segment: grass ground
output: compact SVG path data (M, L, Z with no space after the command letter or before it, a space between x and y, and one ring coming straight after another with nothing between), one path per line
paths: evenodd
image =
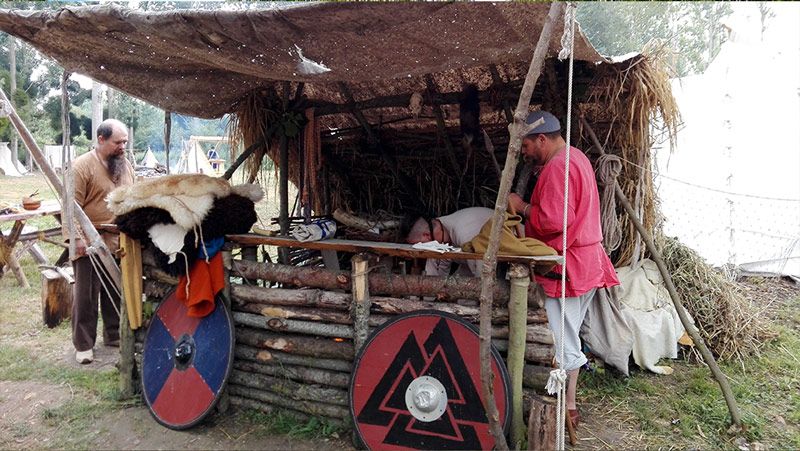
M349 443L338 439L322 422L298 423L282 416L268 416L255 412L241 412L215 416L201 426L188 431L169 431L156 424L139 401L119 401L112 347L96 350L106 363L84 368L73 363L69 324L65 323L52 330L42 326L38 270L29 257L20 260L32 286L23 290L9 274L0 279L0 448L27 449L31 448L210 449L293 449L348 448ZM744 362L724 362L720 365L729 379L748 429L740 436L728 432L728 412L717 385L704 365L685 360L662 362L676 370L670 377L635 370L629 378L602 369L582 375L579 390L579 406L585 419L579 430L579 449L800 449L800 290L787 281L772 279L750 279L744 284L749 294L764 303L771 303L769 314L778 337ZM0 204L20 202L21 197L38 189L44 198L54 199L40 175L13 179L0 176ZM52 260L61 249L44 243L43 248ZM45 217L38 225L43 228L56 224ZM264 208L260 213L268 225L270 217Z

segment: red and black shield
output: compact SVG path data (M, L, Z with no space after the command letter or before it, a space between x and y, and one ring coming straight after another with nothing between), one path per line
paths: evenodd
M479 334L475 327L454 315L436 311L418 311L398 317L384 324L371 335L356 359L350 389L350 405L357 433L368 449L489 449L494 448L494 439L490 432L487 416L483 406L480 379ZM492 370L494 374L494 392L501 422L506 429L509 423L510 385L506 368L496 349L492 347Z
M178 300L174 290L158 305L145 336L142 364L142 387L146 404L157 421L170 429L185 429L196 425L211 412L229 376L233 361L234 331L231 317L220 297L216 298L214 312L202 318L190 317L184 304Z

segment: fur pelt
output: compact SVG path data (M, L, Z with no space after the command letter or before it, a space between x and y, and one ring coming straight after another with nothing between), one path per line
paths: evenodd
M119 187L110 193L107 199L109 210L116 215L121 215L140 208L149 207L161 208L168 211L175 223L187 229L191 229L200 224L213 206L214 200L229 195L231 191L230 185L226 180L201 174L186 174L160 177L131 185Z
M260 185L256 184L241 184L232 187L232 193L237 194L246 198L247 198L254 203L258 202L264 198L264 192Z
M201 227L194 230L202 231L203 240L208 240L228 234L247 233L257 220L254 203L250 198L236 194L232 194L215 200L213 206L202 222ZM160 268L173 275L181 275L186 273L186 265L182 256L178 256L177 260L170 264L167 256L152 244L148 231L154 224L171 224L175 222L166 210L153 207L142 207L118 216L115 221L121 231L136 239L142 241L143 245L150 247ZM182 251L186 256L188 261L192 263L197 257L199 252L195 244L200 242L193 231L189 230L185 237ZM252 185L259 191L262 190L256 185ZM248 188L252 193L254 188Z
M170 224L175 223L169 212L161 208L149 207L142 207L116 217L114 222L116 223L120 231L135 239L140 241L148 239L148 231L154 224Z

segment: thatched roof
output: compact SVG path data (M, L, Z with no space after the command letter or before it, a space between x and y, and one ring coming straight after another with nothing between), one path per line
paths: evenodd
M56 11L0 11L0 29L22 38L69 70L79 72L170 111L210 118L232 112L232 138L247 146L262 141L271 130L302 121L312 106L320 134L319 154L312 169L303 139L290 136L288 148L289 175L318 213L329 213L338 207L360 212L418 213L443 214L470 205L493 206L499 180L479 132L472 143L464 146L462 110L470 84L477 92L479 127L488 133L500 165L504 162L508 140L507 127L550 4L513 2L446 3L314 3L273 10L141 12L112 5L62 8ZM599 55L580 32L576 36L572 143L591 152L592 144L577 119L578 112L589 120L607 150L628 159L620 179L624 190L640 207L647 227L654 227L657 218L650 166L650 123L660 115L674 131L676 114L665 72L654 61L641 56L613 64ZM556 59L564 24L560 19L555 25L544 70L533 93L531 108L546 108L566 120L567 64ZM632 226L623 220L623 244L614 261L623 264L640 251ZM251 170L257 170L265 153L278 162L280 139L274 134L248 163ZM412 96L422 100L422 110L417 115L408 108Z
M336 82L347 82L356 93L365 92L367 98L407 92L410 85L423 85L422 75L452 71L456 78L471 78L458 72L486 66L529 61L550 5L546 3L341 3L310 3L282 9L239 11L214 11L182 10L166 12L136 11L117 6L69 7L53 11L0 10L0 29L23 39L70 71L81 73L167 110L205 118L219 117L232 111L236 103L252 90L279 80L306 83L306 95L317 100L335 102L342 100ZM595 63L603 60L581 34L576 41L576 59ZM302 56L331 69L320 74L304 74L299 66L301 49ZM549 49L553 55L561 48L556 38ZM554 35L561 36L563 23L556 24Z

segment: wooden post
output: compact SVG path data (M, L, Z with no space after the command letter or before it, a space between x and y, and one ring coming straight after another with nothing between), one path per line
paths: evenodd
M230 313L231 307L231 292L230 275L232 256L230 250L221 250L222 255L224 276L225 284L222 293L225 307ZM222 413L227 412L230 406L230 396L226 385L220 393L216 407L217 412Z
M531 97L542 68L547 53L554 24L563 12L564 5L560 2L553 2L536 46L514 115L514 122L509 125L510 136L507 156L498 191L497 199L493 215L488 247L483 260L481 293L480 298L480 340L481 384L484 405L492 434L495 439L496 447L505 451L508 447L500 422L493 391L493 374L490 367L491 359L490 353L491 335L491 314L499 240L508 200L508 196L515 171L523 135L527 128L525 121Z
M743 426L737 403L726 377L719 367L713 355L708 348L694 325L690 320L675 287L672 279L660 253L656 247L652 237L639 219L635 211L617 181L615 179L615 195L644 241L652 259L656 264L662 277L673 304L684 327L694 342L719 385L731 415L732 423L739 428ZM606 152L586 119L581 115L580 120L583 126L588 132L595 146L602 156Z
M368 324L370 308L370 300L368 280L368 256L365 254L357 254L351 259L352 265L352 306L354 337L354 348L357 355L366 341L369 330Z
M73 299L73 293L72 288L67 279L54 269L47 268L41 271L42 276L41 291L43 322L49 328L53 328L59 325L63 319L70 317L71 310Z
M527 324L527 290L530 283L530 271L527 266L520 264L512 264L509 271L509 275L511 284L508 308L509 312L509 345L507 360L507 365L511 381L512 400L511 405L511 445L516 449L521 449L525 436L525 422L523 416L523 395L522 391L523 369L525 362L525 356Z
M165 123L164 133L165 157L165 163L167 174L170 174L170 149L171 127L171 111L165 111L165 115L164 119Z
M135 355L135 338L133 332L130 327L128 318L129 312L126 302L120 302L120 349L119 372L119 382L120 398L125 399L133 397L135 392L134 374L135 368L134 353Z
M0 251L0 276L2 276L3 264L7 264L9 268L15 276L19 284L24 288L30 288L29 283L19 263L14 251L24 226L24 221L17 220L14 224L7 237L3 237L3 247Z
M528 444L527 449L532 450L552 450L556 449L556 407L553 398L546 398L533 394L531 408L528 421Z

